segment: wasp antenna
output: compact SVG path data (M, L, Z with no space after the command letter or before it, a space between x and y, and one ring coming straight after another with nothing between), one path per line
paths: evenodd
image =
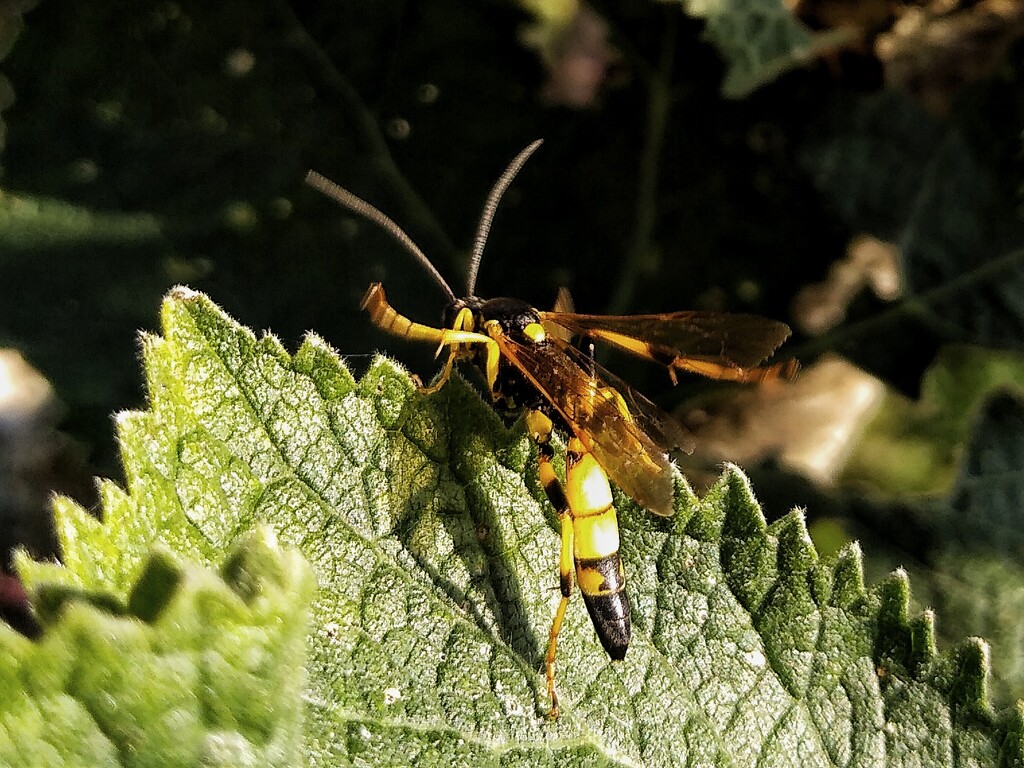
M453 304L458 299L448 284L423 252L395 222L374 206L332 181L311 169L304 180L308 185L352 211L375 223L397 240L433 277Z
M543 142L541 138L529 145L516 156L503 173L490 192L485 203L474 242L467 281L467 296L473 296L479 266L494 215L500 199L524 164Z

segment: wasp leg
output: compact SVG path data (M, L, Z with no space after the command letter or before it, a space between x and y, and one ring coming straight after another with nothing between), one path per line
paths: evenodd
M472 311L464 307L457 316L451 329L437 328L412 321L395 310L387 300L382 286L377 282L370 286L361 303L361 308L367 311L372 322L384 331L402 338L437 344L437 354L448 346L449 356L441 373L433 384L425 387L420 386L420 391L428 395L437 391L450 379L455 361L467 355L464 348L474 344L483 344L487 346L488 369L493 369L493 376L497 377L497 362L501 353L492 337L472 331L473 321Z
M559 717L559 705L555 685L555 663L558 638L572 592L574 581L574 532L568 499L551 463L553 453L550 437L553 426L549 417L539 411L531 410L526 415L527 428L538 446L538 467L541 483L550 502L558 514L561 532L561 546L559 560L559 586L561 598L549 632L549 641L545 661L545 671L548 694L551 701L551 708L548 715L552 720Z
M438 391L446 384L450 377L456 360L458 356L456 347L452 346L449 349L449 355L441 372L432 385L424 385L420 384L418 388L421 393L426 395L433 394Z
M625 590L625 578L619 550L619 535L616 514L607 475L592 455L575 436L570 439L566 455L566 486L559 481L551 464L553 453L550 443L552 424L547 416L537 411L529 411L526 418L527 427L538 446L539 475L546 494L558 513L561 532L561 547L559 559L559 581L561 597L549 634L549 643L545 661L546 682L552 706L548 717L557 718L559 713L554 670L558 639L574 584L578 584L598 637L609 656L614 660L624 659L631 633L631 609Z
M714 379L752 384L772 381L778 379L789 380L795 378L800 364L794 360L787 360L765 366L745 368L724 365L710 361L706 361L681 357L678 357L670 363L670 374L675 384L675 377L673 372L676 368L708 377Z
M557 646L557 638L562 626L570 597L563 594L560 600L549 634L549 643L545 661L545 670L548 693L551 701L551 707L548 713L548 717L553 720L557 719L560 713L558 699L554 684L555 676L554 668Z

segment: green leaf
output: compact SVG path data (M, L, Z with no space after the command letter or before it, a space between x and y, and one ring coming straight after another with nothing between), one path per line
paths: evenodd
M948 642L964 634L983 634L993 647L993 699L1008 703L1024 693L1024 670L1020 648L1024 614L1019 609L1024 603L1024 570L1020 565L1024 542L1021 532L1024 503L1024 472L1021 468L1024 449L1021 438L1024 406L1017 388L994 392L982 406L966 409L956 416L973 427L963 441L958 469L951 485L944 493L907 500L902 523L910 526L916 538L934 541L927 565L914 568L915 580L921 589L920 600L935 607L943 618L941 636ZM1019 362L1008 356L966 356L977 361L976 382L987 381L1005 365ZM887 526L891 533L894 524L889 519Z
M1000 391L1019 391L1024 379L1024 354L954 345L942 350L921 381L919 400L912 400L898 393L888 392L843 469L843 482L886 494L904 497L948 495L956 479L958 467L969 439L991 441L987 436L971 437L972 428L977 429L979 414L985 400ZM1006 432L1005 425L1000 441L1007 445L1018 437ZM988 447L979 445L976 453L984 453ZM1012 464L1016 457L1011 455L1006 460Z
M47 572L22 563L37 578L35 604L46 628L39 642L31 642L0 624L0 766L88 766L295 765L300 758L302 673L308 612L315 587L310 569L297 552L280 550L272 533L263 527L240 537L217 574L205 568L183 565L164 545L154 548L125 601L39 578Z
M721 86L721 94L727 98L742 98L788 71L808 63L822 53L848 40L850 34L841 30L829 32L813 32L797 19L782 0L674 0L682 5L687 15L706 21L705 35L727 61L728 69Z
M1020 710L995 715L986 697L987 649L980 640L965 641L944 655L936 652L931 615L910 615L908 578L899 572L871 590L864 587L859 549L850 545L828 562L818 559L798 511L768 526L741 471L732 467L700 501L679 477L675 518L657 520L617 494L629 591L634 608L634 639L624 663L611 663L600 648L580 599L572 601L560 641L557 671L564 716L549 722L542 666L557 590L558 535L536 473L534 448L519 424L507 429L474 391L456 376L437 395L421 395L405 371L379 357L357 382L322 340L311 335L293 357L272 337L257 339L197 293L176 288L163 305L164 335L143 340L151 410L118 418L130 496L105 486L107 501L133 510L102 525L62 504L60 530L68 556L66 574L50 565L24 569L33 584L57 578L127 606L161 601L160 579L109 577L100 561L76 551L84 546L117 557L112 567L142 572L140 552L153 542L209 560L240 533L265 522L308 557L318 577L306 694L306 755L310 765L538 764L673 765L854 765L887 764L1010 765L1022 760Z
M938 625L939 642L952 643L954 638L970 635L983 635L991 649L992 666L988 682L992 702L1012 703L1024 688L1024 656L1020 653L1021 639L1024 634L1024 571L1019 558L975 550L959 550L951 546L946 552L938 554L928 568L912 568L917 602L931 605L941 619Z

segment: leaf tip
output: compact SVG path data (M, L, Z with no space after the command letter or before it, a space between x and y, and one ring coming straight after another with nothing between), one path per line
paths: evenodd
M750 485L749 480L740 468L734 464L729 463L725 465L723 475L712 490L721 495L724 506L723 534L742 539L747 539L762 535L767 527L767 523Z
M179 301L184 301L204 296L199 292L184 285L180 284L174 286L167 292L166 297L168 300Z
M831 593L831 602L838 607L848 608L866 596L863 571L863 555L859 542L850 542L837 553L833 568L833 581Z
M991 662L991 651L989 643L978 637L972 637L959 644L954 651L953 656L957 671L951 685L951 703L955 715L985 716L991 714L988 699L988 685Z
M781 573L806 573L817 561L817 553L809 533L804 512L800 509L794 509L771 526L779 541L778 554L778 566Z

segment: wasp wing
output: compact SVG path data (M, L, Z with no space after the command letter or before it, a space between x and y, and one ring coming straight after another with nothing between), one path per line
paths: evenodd
M668 453L677 450L692 454L695 446L695 439L691 432L676 418L667 413L637 390L613 373L596 362L591 355L568 342L557 339L555 343L563 354L570 358L587 376L594 378L591 386L609 388L618 393L626 405L630 416L640 430L651 439L663 452Z
M766 367L757 366L772 354L791 333L787 324L755 315L712 312L691 311L646 315L612 316L579 314L568 312L541 312L542 323L563 327L573 334L607 342L631 353L665 365L673 375L677 368L714 378L752 382L776 378L793 378L798 367L796 361L789 360Z
M557 294L552 313L553 315L570 314L574 314L575 310L574 303L570 293L566 287L560 287ZM563 326L553 323L541 322L548 337L555 337L567 342L570 342L574 333Z
M689 436L678 423L637 392L595 365L590 358L559 339L550 337L544 343L522 343L503 333L495 339L504 359L514 366L542 395L571 427L575 435L594 456L613 481L635 501L658 515L669 516L673 514L674 482L667 451L675 447L692 448Z

